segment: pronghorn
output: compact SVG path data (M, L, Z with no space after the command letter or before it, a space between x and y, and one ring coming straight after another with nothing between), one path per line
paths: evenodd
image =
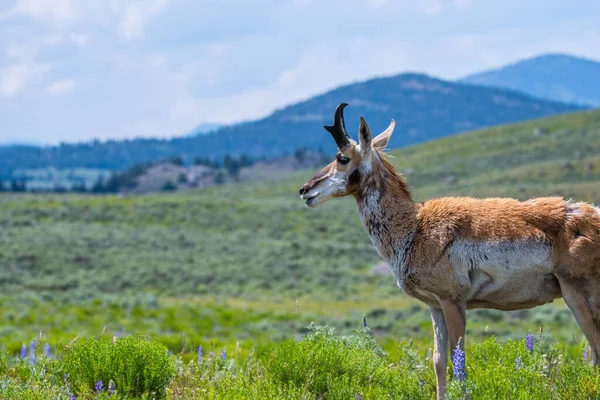
M338 147L336 159L300 188L300 196L311 209L333 198L351 195L355 197L363 225L379 255L389 264L400 288L429 306L434 330L434 367L437 379L437 398L444 398L446 390L446 375L449 349L464 348L466 308L493 308L503 310L513 310L531 308L563 297L591 345L594 364L600 363L600 209L584 202L575 202L557 197L535 198L523 202L508 198L477 199L468 197L452 197L432 199L421 203L413 201L407 182L383 154L396 124L393 119L385 131L373 138L366 120L360 116L359 144L350 138L345 128L343 110L347 104L343 103L336 108L333 126L324 126L332 135Z

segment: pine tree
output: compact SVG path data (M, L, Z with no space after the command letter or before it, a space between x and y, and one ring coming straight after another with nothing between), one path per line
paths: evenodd
M108 193L118 193L119 190L121 185L121 176L117 173L116 172L111 175L106 184L104 188L104 191Z
M184 165L184 161L183 161L182 157L178 156L175 156L168 160L171 164L179 166L183 166Z
M161 189L163 191L173 191L177 190L177 186L172 182L171 181L167 181L163 186Z
M94 193L103 193L105 190L104 181L104 177L103 175L99 175L98 178L92 187L91 192Z

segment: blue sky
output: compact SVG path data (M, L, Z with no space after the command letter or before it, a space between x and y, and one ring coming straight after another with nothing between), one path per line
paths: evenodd
M449 79L546 52L566 52L600 60L600 2L593 0L510 0L496 1L474 0L353 0L337 1L317 0L241 1L215 0L0 0L0 143L10 141L48 143L143 136L168 137L185 134L201 123L230 123L263 117L278 108L347 82L407 71L419 71Z

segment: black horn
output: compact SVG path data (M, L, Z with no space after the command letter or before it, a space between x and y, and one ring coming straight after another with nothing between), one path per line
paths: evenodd
M349 104L345 103L342 103L337 106L335 113L334 122L334 126L323 126L329 132L330 132L337 144L339 149L342 149L346 147L350 144L350 138L346 130L345 125L343 113L344 108Z

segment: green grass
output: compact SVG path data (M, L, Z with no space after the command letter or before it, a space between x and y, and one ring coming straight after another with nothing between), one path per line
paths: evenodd
M379 260L362 228L353 199L334 200L315 210L306 209L297 196L297 189L312 175L313 171L294 174L285 179L218 187L191 192L125 197L111 196L0 194L0 343L14 356L22 345L41 334L55 348L61 349L76 337L106 337L141 334L153 336L187 363L198 345L217 352L225 345L230 352L238 341L243 348L277 347L279 343L300 333L312 321L349 333L365 313L378 342L394 361L411 339L419 357L424 357L431 344L431 324L427 308L400 292L393 277L374 274L370 270ZM600 111L591 111L478 131L390 152L397 166L406 174L417 201L444 195L506 196L522 198L555 194L600 204ZM548 342L564 346L560 354L571 360L581 359L583 336L563 302L518 312L469 311L467 333L474 347L491 336L515 340L543 325ZM256 398L281 397L281 387L247 375L227 374L214 385L227 383L256 394ZM265 360L252 365L258 377L269 363ZM290 387L290 396L305 396L305 387ZM545 128L549 132L535 137L534 127ZM263 388L270 396L259 397ZM212 374L201 379L214 380Z
M35 365L28 360L8 356L0 357L0 397L4 399L68 399L73 393L79 399L129 399L133 398L202 399L357 399L359 394L361 399L432 399L435 394L435 382L430 353L423 353L412 343L399 344L394 355L385 353L377 343L370 328L361 328L348 335L337 334L332 328L310 325L302 338L291 338L279 343L270 342L248 347L239 344L214 353L196 353L173 356L167 355L164 347L140 337L92 340L71 343L59 358L40 357ZM456 381L450 372L448 390L448 399L464 399L466 394L475 399L591 399L600 397L599 376L588 362L580 356L570 357L564 350L537 338L533 352L527 352L524 339L501 342L490 338L480 343L471 344L467 346L466 381ZM114 391L109 397L108 386Z

